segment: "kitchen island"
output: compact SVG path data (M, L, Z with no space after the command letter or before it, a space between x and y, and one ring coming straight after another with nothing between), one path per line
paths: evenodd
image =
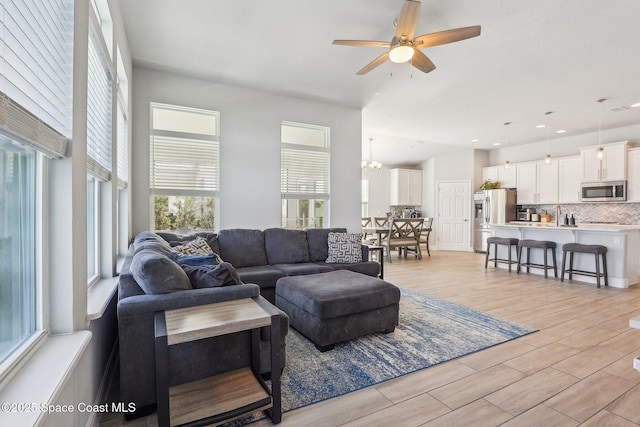
M523 239L546 240L557 243L556 258L559 278L561 273L562 259L562 245L566 243L598 244L608 247L607 262L609 282L610 287L625 288L638 283L638 277L640 273L640 225L580 224L576 226L557 226L552 223L513 222L508 224L491 224L491 236ZM574 268L589 271L595 271L595 261L593 256L580 254L574 257ZM543 256L542 251L532 250L531 255L531 262L542 264ZM594 277L574 275L574 280L596 284ZM499 247L499 256L503 258L507 257L506 247ZM532 269L531 274L543 274L543 270Z

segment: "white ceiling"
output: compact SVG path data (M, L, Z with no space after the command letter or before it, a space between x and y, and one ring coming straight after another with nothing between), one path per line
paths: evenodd
M512 145L545 140L547 131L534 127L545 122L545 112L554 111L547 119L549 138L558 138L554 131L565 128L567 136L596 131L601 118L603 129L640 123L640 107L615 113L609 109L640 102L640 0L423 0L417 35L471 25L482 25L482 33L479 37L423 50L438 67L426 75L406 64L384 64L363 77L355 72L385 51L381 49L331 45L332 39L364 39L390 41L395 31L393 25L404 0L120 0L134 64L187 74L215 81L329 102L363 109L363 157L368 157L368 138L373 138L373 157L389 164L417 164L437 154L467 148L494 149L493 142ZM602 105L595 102L602 97L608 99Z

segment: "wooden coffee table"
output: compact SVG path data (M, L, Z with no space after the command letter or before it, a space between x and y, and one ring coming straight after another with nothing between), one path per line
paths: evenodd
M280 339L280 322L277 310L261 297L255 297L159 312L155 313L155 337L158 426L197 425L221 423L258 410L267 410L274 424L281 422L281 395L280 374L281 370ZM246 350L252 352L252 366L170 387L168 380L168 346L242 331L252 331L252 348ZM260 351L259 340L260 328L270 325L271 375L271 388L260 377Z

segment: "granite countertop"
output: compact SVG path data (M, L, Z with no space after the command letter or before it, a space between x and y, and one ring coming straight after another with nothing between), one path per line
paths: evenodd
M590 223L579 223L575 226L556 226L555 222L538 222L516 221L512 221L507 224L491 224L492 226L501 227L509 227L520 228L529 227L550 228L560 230L567 230L571 231L574 230L603 231L607 232L616 231L623 231L640 230L640 224L612 224Z

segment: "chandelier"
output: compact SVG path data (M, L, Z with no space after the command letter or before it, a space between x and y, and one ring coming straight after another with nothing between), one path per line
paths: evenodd
M361 164L361 168L366 172L370 173L374 173L378 171L382 168L382 163L374 160L372 160L372 142L373 138L369 138L369 160L362 160Z

